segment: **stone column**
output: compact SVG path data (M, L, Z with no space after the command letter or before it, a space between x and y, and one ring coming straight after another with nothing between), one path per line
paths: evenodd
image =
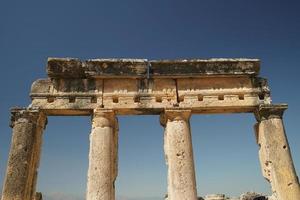
M88 171L87 196L86 200L114 200L114 182L117 175L116 171L117 151L117 134L116 126L117 128L117 123L114 112L111 110L96 109L94 111L92 123L92 130L90 136L89 166Z
M114 200L115 198L115 183L118 173L118 133L119 131L118 120L119 119L115 118L115 122L113 138L113 157L112 155L113 163L113 176L112 174L113 180L113 186L112 199Z
M294 166L282 119L283 114L285 109L287 108L287 104L280 104L278 105L261 105L256 112L256 117L258 122L255 126L257 142L259 146L259 156L263 175L270 183L272 188L273 196L280 200L300 200L300 188L298 178Z
M190 110L166 110L161 116L160 120L162 125L165 127L164 138L164 149L165 153L166 163L168 167L168 200L197 200L197 196L195 174L192 143L190 129L189 119L191 115Z
M3 187L2 200L30 200L34 199L35 195L36 182L37 178L37 172L40 158L42 138L42 133L46 123L46 116L41 112L37 110L33 110L17 108L12 110L11 126L13 129L12 141L9 156L6 175Z

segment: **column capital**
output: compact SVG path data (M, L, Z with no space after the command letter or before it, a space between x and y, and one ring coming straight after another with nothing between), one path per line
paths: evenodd
M259 106L255 111L254 113L257 121L259 122L265 120L271 119L274 118L282 118L283 115L285 110L289 107L288 106L287 104L269 104L271 105L261 104L263 105L259 105Z
M160 122L162 126L166 126L165 125L168 120L172 121L176 121L181 120L188 121L191 115L191 110L187 110L173 109L166 109L161 113L160 118Z
M108 109L104 109L96 108L98 109L94 109L92 119L93 127L115 127L116 123L117 123L114 110Z
M43 128L46 126L47 122L47 118L45 114L38 109L34 109L19 107L13 107L12 109L11 107L11 112L10 127L13 128L16 122L27 122L36 124L42 126Z

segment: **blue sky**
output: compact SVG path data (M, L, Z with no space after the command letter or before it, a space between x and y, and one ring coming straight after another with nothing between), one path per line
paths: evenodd
M26 106L30 104L29 91L31 83L36 79L46 77L46 57L111 58L138 58L157 59L231 57L241 57L258 58L262 60L261 76L268 78L274 102L288 102L289 108L285 115L285 124L297 172L300 173L300 140L299 129L300 97L299 90L300 24L300 1L259 0L245 1L235 0L190 0L186 1L172 0L85 1L15 1L1 0L0 5L0 46L1 72L0 85L1 89L0 102L0 187L4 177L12 130L8 126L10 117L9 108L16 105ZM235 115L203 115L193 116L191 121L198 190L199 196L211 193L224 193L231 196L237 196L243 192L251 190L266 193L270 191L269 186L261 176L253 132L254 118L251 114L237 114ZM162 199L166 191L166 170L163 153L163 130L158 123L158 116L121 116L120 120L119 175L117 182L117 195L124 200L144 199L149 200ZM50 117L44 136L44 144L37 188L47 196L46 200L73 199L84 199L86 184L88 145L88 135L90 131L90 117Z

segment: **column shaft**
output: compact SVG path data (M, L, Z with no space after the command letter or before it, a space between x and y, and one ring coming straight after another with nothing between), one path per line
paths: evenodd
M114 200L115 198L115 183L118 173L118 131L119 133L118 121L116 117L115 119L115 124L113 138L113 154L112 158L113 166L113 186L112 199Z
M168 166L168 200L197 200L197 196L195 174L193 155L192 143L191 138L190 127L189 123L190 111L181 111L166 111L161 119L162 125L163 123L165 127L164 138L164 148L167 166Z
M300 190L298 178L296 173L291 154L282 119L283 110L284 108L279 108L273 107L260 113L259 123L256 125L257 133L257 141L260 148L259 151L259 156L261 164L263 176L270 182L272 189L273 195L279 199L277 200L300 200Z
M116 122L114 114L112 111L101 111L96 110L94 113L92 125L92 131L90 135L89 167L88 172L87 196L87 200L114 200L114 182L116 174L115 172L116 170L114 164L116 154L115 135L115 124Z
M21 109L23 110L18 109L16 110L12 110L12 123L13 131L11 147L8 162L6 175L3 188L2 196L2 200L31 200L35 197L35 192L37 176L37 171L39 163L42 138L42 132L45 126L46 120L46 116L38 111L29 110Z

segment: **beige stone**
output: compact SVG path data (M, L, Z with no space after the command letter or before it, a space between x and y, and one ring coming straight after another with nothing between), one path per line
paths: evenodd
M226 200L225 195L223 194L209 194L211 195L207 195L205 196L205 200Z
M168 200L197 200L197 196L195 174L193 154L192 141L191 137L189 120L191 111L187 110L166 110L161 117L161 124L165 127L164 138L164 145L165 157L168 169Z
M93 115L92 126L92 131L90 135L89 167L88 170L87 193L86 200L114 200L114 183L116 176L116 152L117 154L116 147L117 147L116 140L116 122L114 112L111 110L95 110Z
M273 196L276 196L280 200L299 200L300 196L300 189L298 177L297 177L292 159L290 149L286 135L282 119L283 112L287 107L284 105L280 105L278 106L261 106L257 113L258 123L256 126L256 130L257 140L259 147L259 156L263 175L270 183L272 188Z
M12 120L11 125L13 128L12 143L10 151L5 180L3 185L2 200L32 200L35 195L36 182L41 150L42 136L42 132L44 128L46 122L46 118L44 114L38 111L34 110L18 109L14 109L12 112Z

